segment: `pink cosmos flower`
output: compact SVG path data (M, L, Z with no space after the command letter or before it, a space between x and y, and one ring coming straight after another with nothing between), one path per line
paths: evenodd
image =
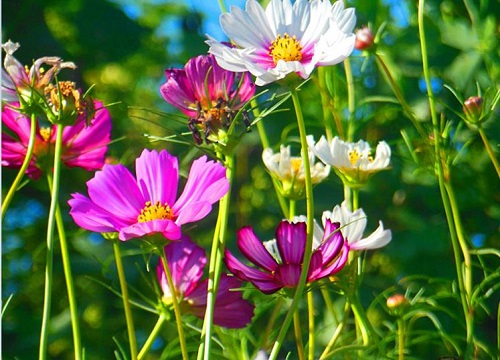
M298 221L294 222L283 220L276 229L276 239L263 243L255 235L251 227L244 227L237 232L237 245L240 250L257 268L246 265L241 262L226 249L225 254L225 262L228 268L235 276L244 281L249 281L261 291L266 294L272 294L283 288L294 288L298 284L303 263L307 235L305 221ZM339 223L333 223L327 220L325 226L323 237L319 239L315 236L313 252L307 278L307 284L336 273L344 267L348 256L349 248L339 229Z
M118 238L123 241L139 237L161 233L166 239L177 240L181 235L181 225L202 219L211 211L212 205L228 192L229 186L225 168L219 163L207 160L206 155L193 161L183 193L177 198L179 178L178 159L164 150L159 152L145 149L136 161L136 178L124 165L105 165L101 171L96 172L95 177L87 182L89 198L79 193L72 194L72 199L68 202L71 207L70 214L79 226L88 230L98 232L118 232Z
M183 312L192 314L201 319L205 317L208 280L201 280L207 260L204 249L198 246L187 237L183 236L181 241L169 243L165 248L167 262L171 271L177 299ZM215 301L214 324L228 328L243 328L250 322L253 315L254 306L242 298L241 292L231 290L242 287L240 281L226 274L222 274ZM157 275L163 294L163 301L167 304L171 303L172 298L165 273L163 263L160 261L157 267Z
M63 144L62 161L69 167L80 167L90 171L100 169L104 164L107 146L110 141L111 119L109 112L100 101L93 101L96 111L88 126L85 114L80 115L72 126L66 126L63 131ZM2 133L2 165L11 168L20 168L26 155L30 135L31 123L29 118L21 114L9 106L4 106L2 112L2 122L4 129ZM54 147L57 125L51 125L44 127L37 124L36 136L33 157L26 172L28 176L34 179L38 179L42 173L48 166L52 166Z
M165 71L166 81L160 88L161 94L166 101L190 117L189 126L199 144L201 140L195 131L199 128L205 133L205 138L210 135L217 135L217 131L223 127L228 128L237 110L241 109L252 97L255 92L255 85L252 83L250 73L236 73L222 69L217 63L213 55L202 55L189 60L183 69L170 69Z
M71 62L64 62L58 57L53 56L38 58L28 71L13 55L16 50L20 47L19 43L14 43L9 40L1 46L6 53L4 61L4 69L2 69L2 101L11 102L31 102L34 91L39 98L44 97L44 89L63 68L68 68L75 69L76 65ZM51 66L48 70L42 71L42 64Z
M210 46L209 53L214 54L220 66L231 71L248 71L256 77L256 85L261 86L285 78L288 74L295 73L304 79L308 78L316 67L338 64L351 54L354 48L355 38L353 31L356 19L354 9L344 9L344 1L337 1L332 5L330 0L297 0L293 3L289 0L270 0L265 9L255 0L247 0L245 10L232 6L229 13L221 14L220 23L223 31L237 47L229 47L211 38L206 42Z

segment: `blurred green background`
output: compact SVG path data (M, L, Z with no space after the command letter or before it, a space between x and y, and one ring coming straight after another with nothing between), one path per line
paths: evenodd
M77 71L61 73L60 78L75 80L85 89L95 83L94 96L106 104L119 103L109 107L113 120L113 143L109 148L109 157L130 167L143 148L166 148L180 158L184 169L200 152L192 147L162 141L151 143L146 135L164 136L187 131L187 125L157 112L176 113L161 97L159 90L167 67L182 67L190 57L206 53L205 33L223 39L217 24L219 10L216 2L105 0L11 0L2 2L2 43L9 39L22 45L15 55L25 65L42 56L57 55L78 65ZM393 242L386 248L366 254L367 271L361 291L363 305L368 306L379 293L393 286L404 291L397 283L408 276L421 275L423 280L414 280L415 293L431 278L444 279L448 285L456 275L446 222L438 189L432 173L432 160L425 147L414 141L418 162L414 161L402 138L401 131L416 140L415 130L399 105L385 101L372 101L374 96L394 97L373 58L356 51L351 57L356 85L355 139L364 139L374 145L381 140L388 142L393 150L391 170L377 174L360 195L360 204L368 216L368 230L374 230L379 219L393 231ZM458 156L452 168L452 176L466 233L475 247L500 247L500 182L477 134L466 127L460 120L461 105L443 85L450 85L465 97L476 95L478 85L490 97L498 90L500 76L499 1L449 1L428 0L426 24L430 62L438 105L453 128L453 140L449 142L450 153ZM2 301L14 295L2 318L2 359L31 359L37 356L43 298L46 218L49 201L44 178L25 186L15 197L2 226ZM126 331L120 299L109 288L119 289L110 244L99 235L82 231L66 216L84 345L88 359L111 359L117 343L126 344ZM415 1L346 1L357 9L357 28L369 24L375 30L384 24L385 28L378 47L417 117L426 128L430 128L425 87L422 76ZM234 248L235 230L241 226L252 225L263 240L272 238L275 227L282 216L274 195L271 181L261 162L262 147L256 130L246 134L237 150L228 246ZM55 281L50 353L53 359L72 359L71 328L61 261L56 249L54 271ZM148 274L146 264L156 266L156 260L141 256L137 243L123 243L128 281L133 288L132 297L140 300L142 295L156 302L156 294L150 285L154 280L154 272ZM262 120L273 144L277 150L282 141L296 145L297 132L292 104L287 102L281 111ZM318 138L323 132L320 99L314 78L302 88L301 96L309 131ZM333 174L315 189L316 217L343 200L342 183ZM494 345L498 294L494 294L484 301L485 309L477 313L479 337L486 343ZM63 210L67 215L70 193L86 191L85 182L94 175L81 170L64 168L61 195ZM199 243L209 245L216 217L215 210L209 217L186 231ZM329 70L336 82L337 106L342 117L347 118L347 103L342 65ZM154 325L156 316L137 308L134 312L139 343L143 342ZM496 151L500 140L500 124L497 110L485 125L487 135ZM423 359L438 358L441 347L422 346L413 350ZM6 192L17 172L2 168L2 192ZM163 347L174 338L167 330L154 347L153 356L159 356ZM447 330L453 333L456 322L445 315L441 319ZM484 265L490 272L498 268L499 262L486 257ZM442 304L460 313L460 303L448 300ZM263 301L261 296L251 293L256 302ZM298 204L298 212L305 210L304 204ZM225 4L242 6L242 1Z

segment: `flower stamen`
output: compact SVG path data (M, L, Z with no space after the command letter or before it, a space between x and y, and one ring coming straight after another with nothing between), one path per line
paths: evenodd
M290 61L302 61L302 47L299 41L297 40L295 35L291 38L286 32L282 38L280 34L271 44L269 48L269 53L273 58L275 66L279 60Z
M52 131L52 127L44 127L40 128L40 134L43 139L45 142L49 142L50 136L51 138Z
M174 218L173 211L167 203L162 204L158 200L154 205L149 201L147 201L144 208L142 209L140 214L137 219L138 223L156 220L170 220Z

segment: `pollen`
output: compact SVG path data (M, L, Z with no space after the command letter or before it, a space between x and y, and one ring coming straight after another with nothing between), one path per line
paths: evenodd
M147 201L144 208L142 209L140 214L137 218L138 222L144 222L156 220L170 220L174 218L173 211L167 203L162 204L158 200L154 205L149 201Z
M284 36L278 35L276 39L272 42L269 48L269 53L273 58L274 63L277 64L279 60L290 61L298 61L302 60L302 47L298 41L295 36L290 37L289 35L285 33Z
M52 128L50 127L43 127L41 128L40 129L40 134L43 139L45 142L49 142L52 132Z
M363 154L358 151L358 149L354 149L350 151L349 150L348 158L349 156L349 160L352 166L356 166L359 160L363 158ZM367 158L369 162L373 162L373 158L370 154Z
M299 174L300 168L302 164L302 159L300 158L293 158L290 160L291 166L291 173L296 176Z

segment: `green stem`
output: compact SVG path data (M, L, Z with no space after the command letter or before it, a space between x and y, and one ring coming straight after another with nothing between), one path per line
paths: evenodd
M359 190L357 189L352 189L352 207L351 211L356 211L359 207Z
M404 320L401 318L397 320L398 326L398 360L404 360L405 339L405 324Z
M499 178L500 178L500 165L491 146L485 133L483 128L479 127L478 131L480 135L488 154L495 169Z
M405 114L408 117L423 139L428 139L427 135L418 120L415 116L412 109L406 101L399 86L391 74L390 70L386 65L381 55L376 53L375 56L377 63L381 69L385 76L395 95L402 107Z
M114 239L113 242L113 248L114 252L117 271L122 294L122 298L124 309L128 336L131 356L131 359L133 360L137 359L137 345L136 340L133 320L131 308L129 298L128 289L123 266L120 248L120 244L119 240Z
M282 211L285 216L289 213L285 199L280 193L279 188L278 180L272 178L272 180L276 195ZM256 123L257 128L263 149L271 148L262 120ZM253 109L253 113L256 118L258 117L260 113L257 106L258 104L254 98L251 102Z
M314 299L312 290L307 293L308 311L309 327L308 332L309 330L308 352L308 359L310 360L314 360L315 348L315 333L314 310Z
M75 360L80 360L82 357L81 338L80 333L79 318L74 287L74 283L72 274L67 241L64 226L64 222L59 204L57 203L55 217L61 249L61 254L66 282L71 320L73 335L74 348L75 356ZM50 189L52 189L53 185L52 175L48 174L47 177Z
M346 300L346 302L344 308L344 312L342 320L338 325L331 339L321 355L319 359L319 360L323 360L326 359L329 355L338 338L346 325L347 320L349 317L349 315L351 307L349 301Z
M207 306L205 315L200 347L198 354L198 359L203 352L204 359L208 360L210 357L214 313L216 296L222 270L222 261L224 254L225 244L227 236L227 232L231 191L229 190L221 200L219 206L219 210L217 228L213 239L211 255L209 267L209 276L207 298ZM234 171L234 156L225 156L226 177L229 179L229 183L232 184Z
M344 66L346 77L347 85L348 105L349 117L347 135L347 141L352 141L354 134L354 124L355 102L355 91L352 71L349 57L344 60Z
M295 312L293 316L294 330L296 342L296 344L299 360L305 360L305 354L304 347L302 339L302 334L301 330L300 317L298 312Z
M139 353L137 359L141 360L146 356L154 342L154 341L158 335L162 327L162 326L166 319L164 314L162 313L161 313L153 329L145 343Z
M310 166L307 149L308 149L307 139L307 135L299 98L298 94L296 89L292 89L291 93L297 118L302 150L302 160L305 172L306 199L307 233L307 238L301 275L296 290L295 294L282 326L279 332L270 355L269 360L274 360L276 359L295 312L298 306L299 301L305 288L312 253L314 222L314 202Z
M368 319L363 307L362 306L356 289L349 298L351 304L351 308L354 314L356 321L356 323L359 327L363 341L363 345L367 345L370 341L370 335L372 337L376 335Z
M55 144L53 170L53 185L51 191L51 202L49 210L47 229L47 241L46 264L45 279L44 300L42 320L42 325L40 338L39 359L46 359L48 343L48 335L50 319L52 292L53 253L54 233L56 211L58 204L60 177L62 146L62 142L63 126L57 126Z
M182 324L182 316L172 276L170 268L167 259L164 246L163 247L158 248L162 261L167 281L171 295L172 305L173 305L177 328L181 350L183 360L189 360L188 354L184 332Z
M221 11L221 13L226 13L227 11L224 1L225 0L218 0L219 7Z
M430 75L428 66L428 62L425 33L424 28L424 12L425 0L420 0L418 8L418 22L421 47L423 70L424 76L426 83L433 129L434 141L435 163L440 192L444 208L450 234L454 255L461 301L465 319L467 332L467 349L465 355L466 359L471 354L473 346L473 324L467 300L467 294L462 271L459 241L454 224L452 207L450 203L450 199L447 195L446 186L446 179L444 174L441 144L441 136L439 126L438 118L435 106L434 96L432 90Z
M294 200L290 200L289 205L289 213L283 215L286 216L288 215L288 219L291 220L293 220L294 215L295 217L296 205L296 201Z
M36 117L33 113L31 116L30 131L30 135L27 147L27 151L24 160L18 173L5 197L2 202L2 213L1 218L3 219L8 208L20 183L21 182L26 171L27 170L32 158L35 143L36 135Z
M318 84L321 100L323 116L323 120L327 139L329 142L333 137L333 130L334 126L333 123L334 117L330 110L330 103L331 99L327 92L326 77L327 67L320 67L317 69L318 75ZM341 130L337 129L337 133L342 134ZM336 127L338 128L338 123Z

